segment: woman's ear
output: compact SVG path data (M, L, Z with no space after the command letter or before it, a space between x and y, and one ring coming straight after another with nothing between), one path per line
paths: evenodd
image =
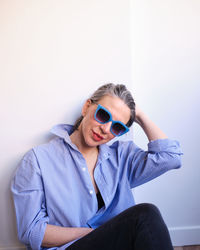
M90 106L92 102L89 98L84 104L82 108L82 116L84 117L86 115L87 111Z

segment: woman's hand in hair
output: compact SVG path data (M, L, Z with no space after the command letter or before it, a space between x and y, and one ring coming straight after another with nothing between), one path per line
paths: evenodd
M135 109L135 122L139 124L142 128L149 140L150 141L160 139L166 139L167 137L161 129L142 111L140 107L136 104Z

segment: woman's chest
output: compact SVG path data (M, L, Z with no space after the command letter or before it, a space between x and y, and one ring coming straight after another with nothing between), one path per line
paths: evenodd
M95 193L98 193L99 190L95 179L94 177L94 173L97 161L97 158L85 158L88 171L93 187L95 191Z

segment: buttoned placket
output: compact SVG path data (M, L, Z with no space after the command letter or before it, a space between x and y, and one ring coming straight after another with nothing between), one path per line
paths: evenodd
M86 176L86 184L88 191L89 194L92 195L95 193L93 184L92 183L92 182L88 169L86 161L82 154L79 151L79 157L81 161L81 165L80 167L83 174L84 175Z
M82 171L86 173L88 172L86 170L88 169L86 167L82 167ZM92 195L94 193L93 189L89 189L89 193ZM90 179L91 179L91 178L90 177Z
M78 149L75 144L72 143L68 141L67 143L77 152L78 156L79 159L81 164L80 165L81 170L83 174L84 175L86 176L87 175L86 179L90 181L85 182L86 186L88 190L88 193L92 196L95 192L92 182L88 169L88 167L85 159L82 154Z
M105 189L105 182L100 172L101 172L99 168L102 163L102 159L103 161L106 160L108 157L108 153L106 152L99 152L99 154L96 165L94 171L94 179L98 188L100 192L106 208L109 200L103 189ZM83 174L84 175L86 176L87 174L87 180L85 183L88 190L88 192L91 196L95 198L97 206L98 206L98 203L96 195L88 169L88 167L85 159L82 154L74 144L71 144L72 148L78 153L78 158L80 159L81 165L81 170ZM94 195L95 193L95 197Z
M79 151L80 155L82 164L81 169L84 174L87 174L87 179L89 179L90 180L86 183L88 184L88 182L90 186L88 190L89 194L96 200L96 204L98 208L98 202L94 188L88 169L86 161L81 153ZM102 195L103 189L103 187L105 183L103 182L102 181L103 178L101 176L100 169L101 161L98 156L98 158L94 171L94 179L98 188L98 189L101 194L103 200L105 205L104 195ZM104 155L103 153L103 158L106 158L107 156L106 152ZM97 211L98 213L100 212L98 211Z

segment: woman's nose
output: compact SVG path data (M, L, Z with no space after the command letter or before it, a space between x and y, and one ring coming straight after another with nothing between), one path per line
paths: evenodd
M110 132L110 128L111 128L112 123L110 120L110 122L103 124L101 124L101 128L104 134L105 133L109 133Z

